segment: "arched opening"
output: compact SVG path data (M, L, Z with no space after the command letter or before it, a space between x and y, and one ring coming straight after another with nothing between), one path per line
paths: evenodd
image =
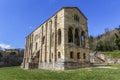
M51 57L53 60L53 54L52 52Z
M35 48L37 51L38 44L36 41Z
M83 53L83 59L86 59L86 55L87 54Z
M62 53L58 52L58 58L61 58L61 54Z
M49 55L49 62L51 62L51 52Z
M75 43L78 47L80 45L79 34L79 29L77 27L75 30Z
M51 46L55 45L54 44L54 31L52 34L51 42Z
M47 54L45 52L45 59L44 57L46 63L47 61Z
M68 30L68 43L74 42L73 41L73 28L71 26Z
M84 47L85 47L85 35L84 31L82 31L81 36L81 46Z
M39 50L36 54L36 62L39 62L39 56L40 52Z
M77 59L80 59L80 53L78 51L77 55Z
M46 43L45 42L45 36L43 36L42 40L42 44Z
M61 39L62 41L61 36L61 29L59 29L58 32L58 45L62 44L61 43Z
M70 58L73 59L73 52L70 52Z

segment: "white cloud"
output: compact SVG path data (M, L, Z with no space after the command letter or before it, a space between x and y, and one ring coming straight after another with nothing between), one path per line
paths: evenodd
M12 48L11 45L3 43L0 43L0 48L3 49L11 49Z

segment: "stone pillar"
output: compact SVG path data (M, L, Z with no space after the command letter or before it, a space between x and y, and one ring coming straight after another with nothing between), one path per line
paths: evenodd
M52 61L51 56L51 44L52 40L51 42L52 32L52 19L49 23L49 30L50 36L49 37L50 41L49 50L50 55L49 53L49 57L50 63Z
M39 66L38 66L39 68L41 61L42 63L42 51L41 53L42 45L42 29L41 31L42 27L40 30L40 34L38 35L40 35L39 39L40 41L39 46L40 44L40 48L39 59Z
M75 30L74 26L72 31L73 35L73 43L75 43Z
M86 29L85 30L85 48L89 48L89 44L88 33L88 28L86 23L85 25Z
M48 53L47 48L48 48L47 45L48 44L47 37L47 31L48 23L46 21L45 28L45 59L47 63L48 61L47 57L48 59L47 55L48 57Z
M48 22L47 31L47 61L49 64L50 56L50 52L51 54L50 49L50 34L51 36L50 31L51 31L50 28L50 22Z
M79 37L79 47L81 47L81 32L79 27L79 33L78 31L79 35L78 33Z
M56 52L57 43L56 40L57 42L57 34L56 36L57 32L57 28L56 23L57 25L56 18L57 18L56 15L53 19L53 25L54 35L54 39L53 43L54 41L53 46L53 51L54 49L53 54L53 69L55 69L55 61L57 60L56 55L57 50Z
M27 39L26 37L25 47L23 59L22 65L21 63L22 68L25 68L26 61L26 57L27 45Z
M42 54L43 50L42 52L43 48L43 39L42 41L43 37L43 25L41 28L41 62L43 62L43 52Z
M57 61L57 50L56 52L57 46L57 16L55 16L54 19L54 50L55 62Z

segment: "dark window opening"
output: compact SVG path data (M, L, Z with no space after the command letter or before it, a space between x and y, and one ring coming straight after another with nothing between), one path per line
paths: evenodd
M51 46L53 46L54 42L54 31L52 34L51 42Z
M77 53L77 59L80 59L80 53Z
M68 31L68 41L69 43L73 42L73 29L70 27Z
M45 35L42 39L42 44L46 43L45 42Z
M75 29L75 43L78 47L80 45L79 34L79 29Z
M86 59L86 54L84 52L83 57L83 59Z
M37 45L38 47L37 41L36 44L35 48L37 51Z
M61 54L62 53L58 52L58 58L61 58Z
M61 29L59 29L58 32L58 43L60 46L61 42Z
M84 31L82 31L81 36L81 43L82 47L85 47L85 35Z
M79 22L79 16L75 14L74 16L74 20L78 22Z
M73 59L73 52L70 52L70 58Z

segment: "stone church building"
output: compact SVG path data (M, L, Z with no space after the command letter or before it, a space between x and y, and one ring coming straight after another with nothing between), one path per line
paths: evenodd
M27 69L40 68L44 69L57 70L63 70L75 68L85 67L90 66L90 52L89 47L88 32L87 19L83 13L76 7L63 7L57 12L47 20L43 23L36 29L30 34L26 37L26 43L24 56L22 65L21 66L22 68Z

